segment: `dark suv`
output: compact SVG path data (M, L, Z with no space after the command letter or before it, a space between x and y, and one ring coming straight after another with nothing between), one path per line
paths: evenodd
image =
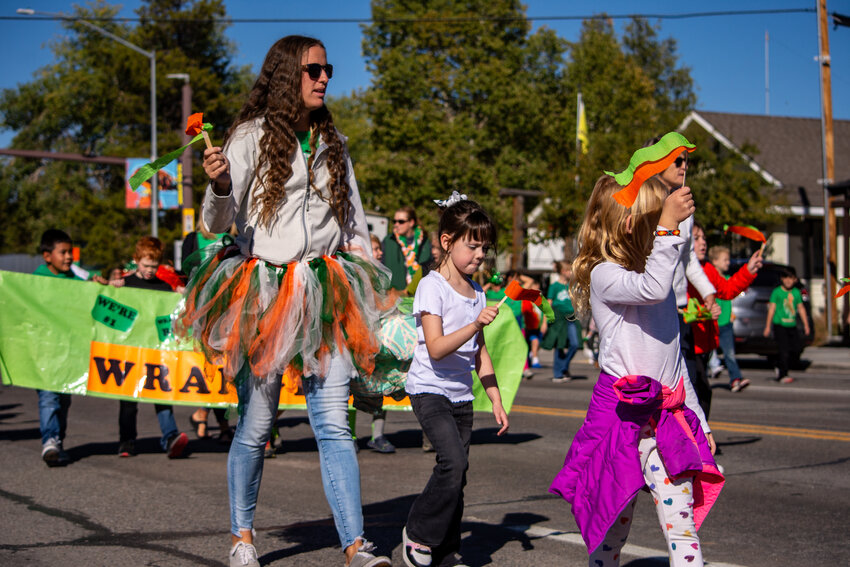
M732 311L735 317L733 324L736 353L751 353L772 356L777 355L777 346L773 337L763 337L769 299L772 291L780 285L781 271L789 266L765 262L750 287L732 301ZM800 290L809 322L810 335L804 336L802 322L798 319L797 325L803 347L813 344L814 328L808 290L798 281L795 286ZM746 264L747 260L733 260L728 273L735 273L741 266Z

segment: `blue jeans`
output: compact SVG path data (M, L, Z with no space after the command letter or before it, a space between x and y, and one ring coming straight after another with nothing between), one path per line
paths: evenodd
M119 438L120 442L131 441L135 441L137 437L137 425L138 402L121 400L119 412ZM178 435L179 431L175 420L172 406L168 405L154 404L154 407L161 432L160 444L163 451L167 451L169 441L174 437Z
M570 363L577 351L580 345L580 341L578 329L578 325L573 321L567 321L567 335L569 344L567 349L554 348L553 373L553 377L558 378L565 376L569 376L569 369Z
M38 396L39 419L42 444L53 438L59 441L64 440L66 431L68 411L71 403L71 395L63 393L41 390L37 390Z
M731 381L742 378L741 372L736 359L735 352L735 346L733 328L733 324L729 324L719 326L719 345L723 352L725 365Z
M327 376L322 380L316 377L304 378L302 382L307 404L308 416L318 445L322 479L325 495L332 512L342 548L346 548L363 536L363 519L360 495L360 474L354 443L348 423L349 375L345 364L340 357L334 357ZM263 454L275 419L280 396L281 376L266 380L248 375L238 387L238 395L243 408L229 454L228 463L228 483L231 514L231 532L241 538L241 530L252 529L264 461Z

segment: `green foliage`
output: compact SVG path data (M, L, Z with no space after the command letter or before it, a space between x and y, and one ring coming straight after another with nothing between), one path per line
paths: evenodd
M770 227L775 225L782 219L776 209L787 204L779 192L766 186L764 179L750 168L741 156L729 150L693 122L683 133L688 140L697 145L697 150L689 156L686 184L691 187L697 207L696 218L705 227L706 235L710 245L721 243L728 244L729 238L722 235L722 225L753 225L767 233ZM741 149L745 154L758 159L755 147L747 146Z
M11 145L16 148L115 157L147 157L150 153L150 59L77 22L65 23L66 34L49 42L56 62L37 70L31 82L4 91L0 97L0 126L18 131ZM66 230L83 248L83 264L104 265L128 259L138 238L149 233L150 211L124 209L124 168L119 166L18 158L5 160L0 169L0 230L1 252L33 252L43 230L54 226ZM135 27L101 20L97 25L147 51L156 50L158 156L180 146L183 125L180 90L183 82L165 78L168 73L190 74L194 109L205 113L205 119L217 126L212 139L221 139L249 85L248 69L233 69L230 62L234 47L225 39L223 24L197 24L197 20L226 17L223 0L150 0L136 12L143 21ZM161 212L159 235L167 244L180 236L180 211ZM117 8L101 0L75 8L74 15L81 18L108 18L117 14ZM195 203L199 203L206 180L202 168L194 168ZM196 161L203 149L195 148Z
M559 102L564 42L547 29L531 34L521 3L513 0L473 0L461 3L444 0L397 2L375 0L372 4L374 23L364 28L363 50L374 79L366 98L371 125L372 154L361 170L359 180L367 207L390 212L401 205L413 205L426 224L435 225L437 211L432 202L457 190L482 203L505 229L510 226L510 200L498 197L500 188L542 189L549 174L551 143L561 135L550 128L552 113L562 106ZM508 241L510 235L503 229L502 245Z

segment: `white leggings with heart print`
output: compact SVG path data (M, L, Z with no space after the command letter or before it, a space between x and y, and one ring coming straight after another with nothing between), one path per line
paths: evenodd
M639 452L645 480L653 498L661 527L667 542L669 558L671 567L700 567L704 566L700 542L695 527L693 516L692 478L673 480L669 478L657 450L655 438L650 436L650 430L646 427L639 443ZM622 512L607 534L603 542L589 557L589 567L617 567L620 563L620 552L628 536L635 506L634 498Z

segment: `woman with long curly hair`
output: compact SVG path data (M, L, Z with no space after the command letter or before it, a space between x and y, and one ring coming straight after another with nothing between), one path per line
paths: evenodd
M344 138L335 128L324 98L334 67L327 63L325 47L318 39L287 35L272 46L244 106L225 137L224 146L204 150L204 168L211 180L202 213L204 224L213 232L225 232L234 220L239 231L235 240L203 249L205 257L191 275L184 309L177 323L177 331L195 336L209 359L223 365L225 376L236 384L241 414L228 459L228 483L231 513L230 566L259 566L252 527L263 466L263 454L277 410L281 387L304 390L310 422L318 444L324 490L334 518L347 565L354 567L390 566L389 558L373 556L374 545L364 539L359 469L347 418L349 390L380 394L382 385L357 376L370 376L380 346L376 337L381 311L389 306L383 291L389 287L389 273L372 259L368 228Z

